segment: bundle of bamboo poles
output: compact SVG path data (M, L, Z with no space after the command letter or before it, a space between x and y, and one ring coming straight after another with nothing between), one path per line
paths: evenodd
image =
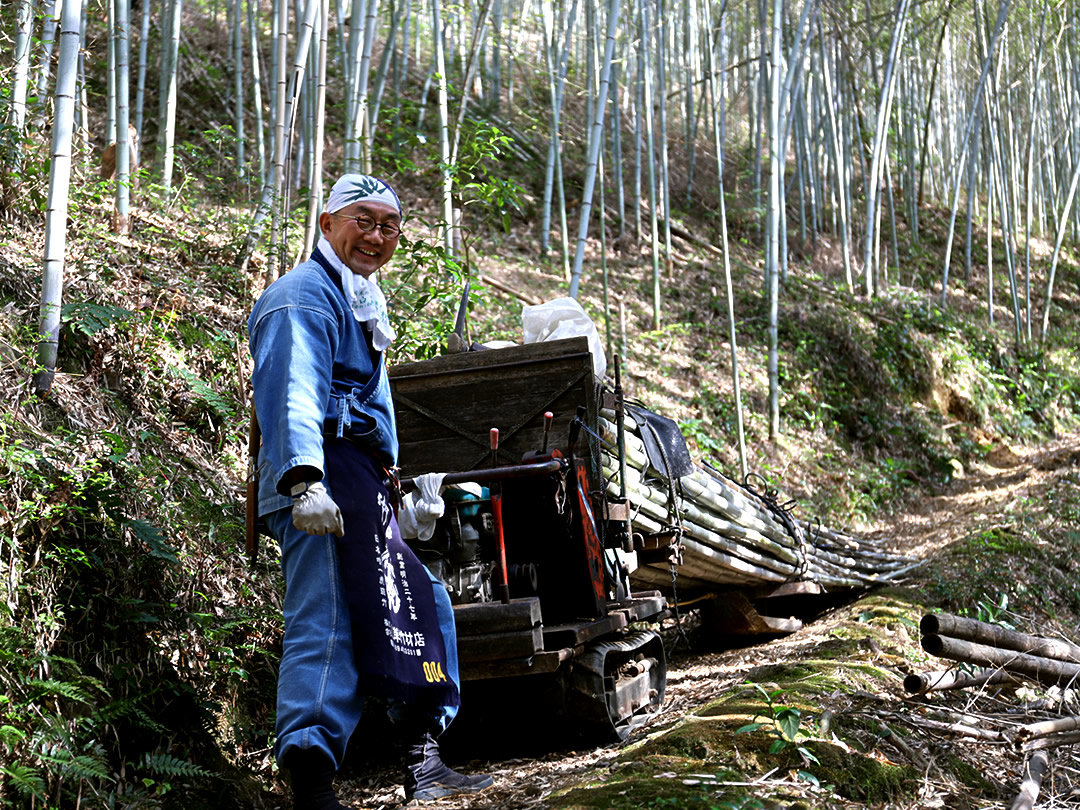
M644 443L628 419L624 434L627 475L625 486L635 532L650 535L678 532L684 556L679 570L680 582L691 585L753 585L809 579L829 589L858 588L898 578L918 565L917 561L882 550L876 544L806 521L787 517L755 492L740 486L711 468L695 463L693 472L669 484L668 477L650 466ZM619 462L615 455L602 447L601 464L608 496L620 496ZM662 585L671 578L665 566L642 566L633 577L644 584ZM603 414L598 421L601 436L611 447L617 446L617 427Z

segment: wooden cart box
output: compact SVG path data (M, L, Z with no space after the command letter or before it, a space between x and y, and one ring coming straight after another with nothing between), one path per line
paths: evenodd
M554 414L548 445L566 451L570 424L580 406L584 407L587 426L596 425L598 389L587 339L582 337L496 349L461 353L395 366L389 369L400 444L399 461L402 478L432 472L467 471L491 466L489 430L498 427L500 436L499 464L518 464L526 452L539 450L543 443L543 416L546 410ZM598 461L584 451L586 435L582 432L576 452L589 457L590 471L598 470Z

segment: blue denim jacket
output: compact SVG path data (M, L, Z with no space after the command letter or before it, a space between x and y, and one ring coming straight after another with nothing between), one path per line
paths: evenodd
M395 465L398 451L396 426L384 356L373 350L366 329L355 320L341 290L336 271L318 261L322 257L315 255L271 284L256 303L249 319L249 346L255 363L252 377L256 410L263 437L258 463L259 477L258 512L259 516L293 505L282 478L290 468L302 465L324 471L323 435L349 436L370 451L381 464Z

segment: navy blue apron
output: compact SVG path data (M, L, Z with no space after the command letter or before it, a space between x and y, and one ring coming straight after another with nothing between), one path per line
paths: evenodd
M460 706L459 690L450 677L445 646L429 573L400 536L387 489L382 482L382 468L369 453L346 439L327 439L324 448L327 475L335 501L341 510L346 535L336 541L341 577L351 621L355 658L361 681L362 693L396 699L436 714L441 707Z

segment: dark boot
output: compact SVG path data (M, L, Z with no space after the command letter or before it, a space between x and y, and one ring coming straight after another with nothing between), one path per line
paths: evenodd
M494 781L491 776L485 774L468 776L450 769L441 759L437 741L431 733L424 733L407 747L405 759L405 793L406 801L416 800L428 801L448 796L478 792L492 785Z
M293 748L286 753L281 763L282 769L288 769L293 793L295 810L348 810L337 799L333 788L333 784L336 768L330 757L321 749L316 748L302 749Z

